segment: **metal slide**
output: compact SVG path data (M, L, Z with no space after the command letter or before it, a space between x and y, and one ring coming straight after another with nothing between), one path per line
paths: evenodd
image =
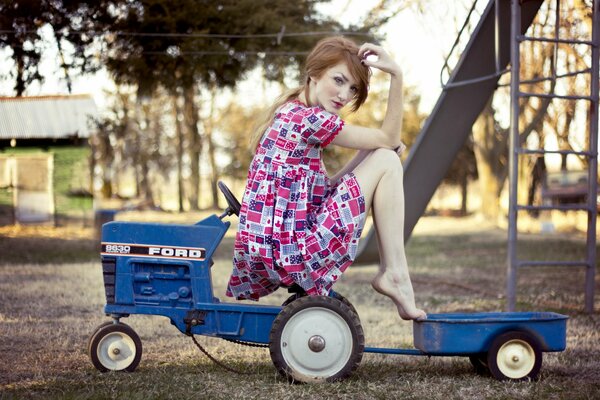
M510 60L510 48L511 0L490 0L468 43L437 102L410 151L408 158L404 165L405 207L405 242L409 239L415 225L425 210L427 205L471 131L472 126L496 88L499 77L499 72L507 68ZM375 230L371 229L361 243L356 263L372 263L380 260ZM521 32L525 34L544 0L523 0L521 7Z

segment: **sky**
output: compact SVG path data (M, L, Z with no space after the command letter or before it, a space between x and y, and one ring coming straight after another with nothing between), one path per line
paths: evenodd
M393 18L380 32L386 37L382 44L398 61L404 72L405 84L416 87L422 97L422 111L427 112L432 109L441 91L439 77L445 54L449 51L455 38L457 27L465 18L467 9L471 4L470 0L448 2L430 1L433 5L421 14L408 10ZM48 45L42 60L41 72L45 77L43 84L35 83L27 89L26 95L68 94L64 76L57 63L56 46ZM321 13L331 15L344 24L358 22L378 0L334 0L329 3L319 5ZM94 75L73 78L73 94L91 93L101 112L107 105L105 90L113 89L114 85L105 70ZM238 93L244 98L253 98L252 92L256 89L255 76L250 75L246 81L239 84ZM11 65L10 56L6 53L0 53L0 76L7 76ZM0 78L0 95L12 95L12 82ZM486 1L480 1L484 6Z

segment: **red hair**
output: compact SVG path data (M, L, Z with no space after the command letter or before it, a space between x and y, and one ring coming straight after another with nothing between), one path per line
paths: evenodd
M358 89L357 93L353 101L352 111L357 111L366 100L368 94L371 71L367 66L363 65L358 54L359 48L353 41L343 37L329 37L319 41L308 56L306 61L304 70L306 79L305 83L306 89L311 76L321 77L326 70L341 63L345 63L348 67L350 73L357 83Z

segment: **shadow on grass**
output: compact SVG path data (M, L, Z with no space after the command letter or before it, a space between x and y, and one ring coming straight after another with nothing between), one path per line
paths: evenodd
M36 237L10 237L0 236L0 264L14 264L21 263L44 264L69 263L80 262L99 261L99 242L92 239L68 239Z

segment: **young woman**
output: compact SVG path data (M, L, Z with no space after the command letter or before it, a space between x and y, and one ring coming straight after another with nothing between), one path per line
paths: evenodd
M285 94L274 104L265 121L255 132L256 153L250 166L241 208L239 225L234 248L234 267L226 295L240 299L257 299L272 292L281 286L299 285L310 295L328 295L333 284L354 260L366 213L372 207L380 246L381 266L372 283L373 289L393 300L402 319L425 319L426 313L416 307L405 254L403 233L404 219L403 170L398 154L405 148L400 139L402 123L402 74L400 68L381 47L366 42L359 49L353 41L340 37L322 39L307 57L303 85ZM367 98L371 67L390 74L391 79L386 116L380 129L348 125L337 114L349 104L355 112ZM328 177L322 162L322 149L331 144L360 150L354 158L332 178Z

